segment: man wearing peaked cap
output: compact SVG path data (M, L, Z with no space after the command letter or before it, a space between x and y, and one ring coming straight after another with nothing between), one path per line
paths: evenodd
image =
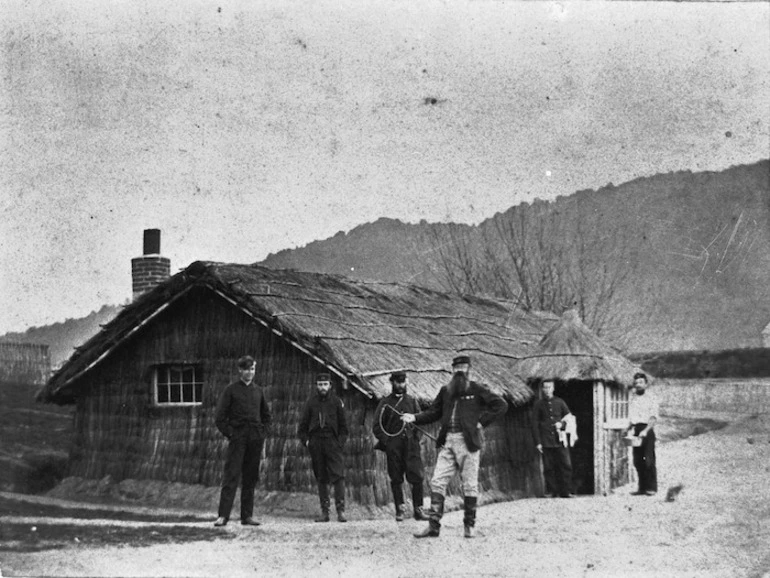
M261 523L253 518L254 494L259 477L260 460L265 438L272 422L272 416L261 386L254 382L256 367L255 359L250 356L242 356L237 363L240 379L226 386L218 400L215 416L215 425L228 440L228 444L216 526L225 526L229 519L236 491L240 482L241 490L240 506L241 510L241 525L257 526Z
M537 450L542 456L546 490L553 497L571 498L572 494L572 461L569 447L562 442L563 433L566 429L571 411L564 400L554 395L555 384L553 380L549 379L542 382L542 391L543 397L534 403L532 411L532 431Z
M316 391L306 403L299 423L298 434L302 443L308 448L317 482L322 515L315 522L330 522L330 504L329 483L334 486L335 503L338 522L346 522L345 511L345 478L343 449L348 436L348 429L342 401L336 396L331 387L331 376L327 373L319 373L316 379Z
M429 514L429 526L422 532L413 535L418 538L439 537L447 485L458 471L462 480L464 499L464 537L474 538L478 491L478 475L482 445L481 430L506 412L507 404L501 397L493 393L484 385L470 380L470 359L467 355L453 358L452 367L453 375L448 385L443 386L429 408L418 414L405 413L402 418L405 423L426 424L440 421L441 427L437 441L439 450L431 483L431 508Z
M387 460L387 469L393 495L397 521L403 521L405 514L403 487L404 476L411 487L413 513L415 520L427 520L423 510L423 465L421 457L420 438L419 430L406 426L401 420L401 413L418 413L420 408L416 399L407 393L408 380L405 371L395 371L390 376L391 394L382 399L375 410L373 432L378 441L376 448L385 451Z

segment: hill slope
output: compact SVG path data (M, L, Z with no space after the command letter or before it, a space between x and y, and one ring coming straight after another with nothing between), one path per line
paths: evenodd
M395 219L382 218L374 222L358 226L346 233L340 232L328 239L313 242L301 248L281 251L270 255L258 264L273 268L288 268L302 271L336 273L359 279L397 281L441 289L435 253L435 239L443 237L449 229L473 230L471 226L450 224L434 224L422 221L418 224L408 224Z
M76 346L82 344L99 331L101 326L116 316L120 310L120 306L112 305L105 305L100 309L83 318L69 319L63 322L37 327L33 327L24 332L8 333L0 336L0 341L7 342L34 343L45 344L49 346L49 352L52 368L58 368L71 354Z
M631 282L623 290L625 317L642 316L644 320L624 342L630 351L681 349L720 349L759 346L761 330L770 320L770 160L763 161L718 172L678 172L637 179L627 183L578 192L544 204L557 213L577 215L597 228L606 228L623 237L624 252L621 258L631 270ZM408 224L385 218L300 248L270 255L260 263L270 267L337 273L363 279L408 281L450 290L444 275L438 246L464 236L476 243L493 233L500 221L516 223L541 210L544 203L520 204L473 227L464 225ZM601 261L603 247L597 246L591 260Z
M707 349L729 349L760 346L761 331L770 321L770 160L764 160L751 165L739 166L718 172L678 172L637 179L627 183L582 191L545 203L541 201L515 206L475 226L431 223L410 224L385 217L299 248L268 255L260 264L270 267L342 274L353 278L408 282L443 290L453 290L446 274L447 249L474 264L480 253L461 254L467 245L476 244L476 250L505 223L516 224L538 216L546 206L550 212L568 216L567 223L585 222L605 234L616 235L623 252L613 258L622 261L632 274L621 292L620 320L635 330L608 336L632 352ZM86 317L0 336L0 340L49 344L53 368L67 359L75 346L82 344L119 311L119 306L106 306ZM605 259L606 244L589 245L587 259L596 263Z

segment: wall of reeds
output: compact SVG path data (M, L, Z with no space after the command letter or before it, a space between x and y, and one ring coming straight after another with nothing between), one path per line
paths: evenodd
M626 485L629 481L629 448L624 444L625 430L614 429L606 431L606 440L605 442L608 461L610 467L609 476L610 476L609 485L610 490Z
M217 399L225 386L237 378L236 362L241 355L250 354L258 358L257 381L265 386L268 399L275 387L293 379L282 357L286 355L277 344L278 338L258 326L237 310L201 288L193 292L174 304L130 338L85 376L87 394L78 401L72 475L90 478L100 478L109 474L116 480L128 478L152 479L216 485L220 482L226 441L214 427L214 413ZM153 366L167 363L196 364L202 368L204 384L202 404L197 406L155 406L152 402Z
M257 360L256 381L263 387L274 417L272 429L266 443L260 478L265 490L316 492L309 454L297 439L297 428L303 405L313 392L316 373L324 371L321 365L220 299L203 291L196 291L172 306L87 374L86 395L78 401L71 475L94 479L109 475L115 480L131 478L150 479L216 486L221 483L226 442L215 428L214 415L217 399L224 387L237 378L236 361L242 355L251 353ZM345 402L350 431L346 452L350 498L365 504L387 503L383 489L388 488L384 465L373 450L371 426L374 403L355 389L343 390L343 383L335 377L334 387ZM202 366L204 378L203 401L199 406L173 407L154 406L152 402L152 367L164 363L188 363Z
M109 474L113 480L144 479L217 486L221 483L226 442L214 425L215 403L224 387L237 378L237 358L248 353L257 359L256 381L263 387L274 418L260 470L261 486L265 491L316 492L309 453L297 439L297 426L306 400L314 393L316 373L324 370L320 364L209 291L197 288L175 303L130 338L82 378L85 394L77 402L70 475L97 480ZM532 439L528 407L511 409L505 417L486 429L480 476L481 487L490 501L539 494L541 481ZM384 454L373 450L372 424L376 402L333 376L334 388L345 404L350 434L345 450L348 499L364 505L383 506L392 501ZM154 406L152 398L153 366L168 363L195 364L202 368L204 384L202 404L195 406L174 407ZM436 458L435 443L426 437L422 440L426 493ZM450 495L462 494L458 479L450 487ZM435 424L427 429L436 435L439 427Z
M49 346L44 344L22 343L9 343L0 343L0 383L24 383L34 385L43 385L50 376L51 368L49 352Z

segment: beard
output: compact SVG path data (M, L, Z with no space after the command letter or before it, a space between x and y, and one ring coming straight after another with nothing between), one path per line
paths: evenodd
M402 384L394 384L392 387L392 393L397 396L401 396L405 394L406 392L406 385Z
M450 398L453 399L465 394L469 388L469 381L465 373L461 372L455 372L450 381L447 387Z

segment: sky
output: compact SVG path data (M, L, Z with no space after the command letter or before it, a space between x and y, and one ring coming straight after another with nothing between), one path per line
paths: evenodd
M83 316L105 304L125 303L131 296L130 258L141 256L143 229L162 229L162 254L171 259L172 274L196 260L252 263L282 249L299 247L385 216L406 221L477 223L516 204L676 170L717 170L770 157L770 3L408 1L177 1L6 0L0 4L2 79L0 94L0 334Z

